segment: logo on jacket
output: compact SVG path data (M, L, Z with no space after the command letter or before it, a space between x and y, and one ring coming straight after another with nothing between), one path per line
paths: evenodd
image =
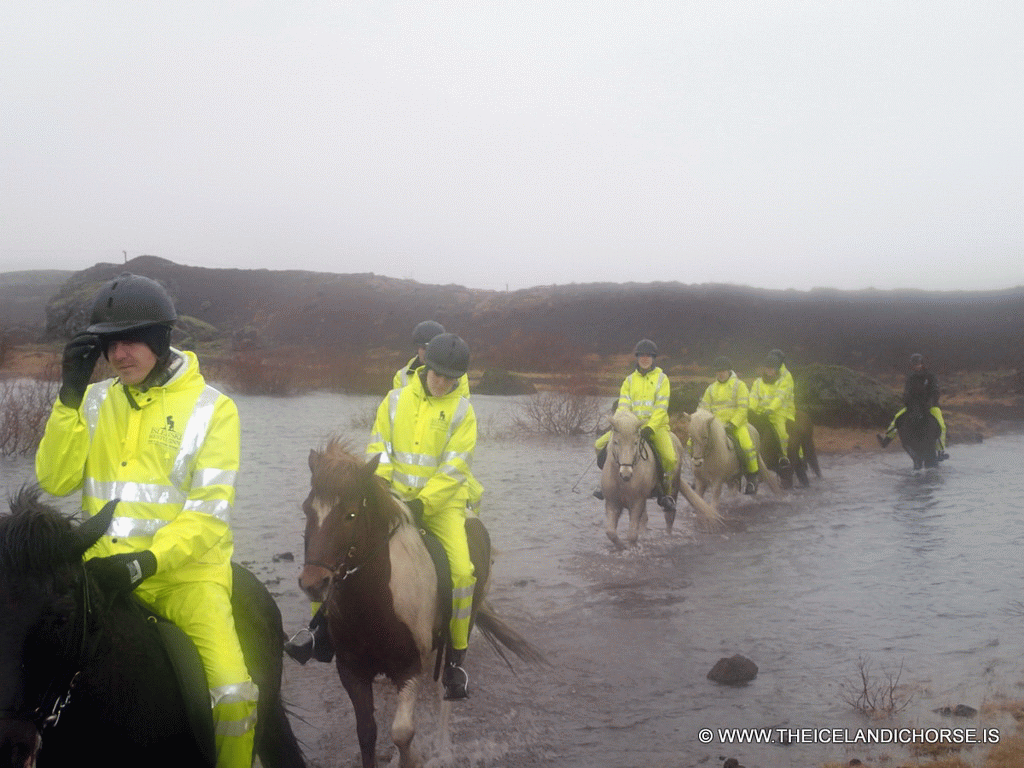
M149 436L149 443L176 450L180 448L182 438L181 434L176 432L173 416L166 416L165 426L161 427L153 427Z

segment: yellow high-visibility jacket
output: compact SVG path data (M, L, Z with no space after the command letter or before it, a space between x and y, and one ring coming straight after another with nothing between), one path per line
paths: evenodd
M668 409L670 394L670 380L659 367L655 366L645 373L635 370L626 377L621 386L617 409L629 408L640 419L643 425L651 427L655 432L669 429Z
M755 412L762 413L777 413L788 419L794 419L796 413L793 377L782 363L776 381L771 384L767 383L760 377L753 382L749 392L749 408Z
M148 549L156 556L157 571L146 584L212 581L231 588L230 561L233 550L230 516L234 501L234 484L239 466L240 432L237 408L232 400L204 382L194 353L172 350L172 375L164 384L141 391L112 378L89 386L78 410L56 401L36 455L36 475L43 490L63 497L81 488L83 510L94 516L108 500L120 498L111 526L87 554L87 558Z
M738 428L746 424L748 419L747 415L749 392L745 383L739 379L734 371L725 382L714 381L706 388L700 403L709 410L722 422L731 423Z
M469 498L472 458L477 436L477 422L470 400L461 394L459 385L445 397L436 398L429 394L421 376L414 376L407 386L392 390L379 406L370 442L366 450L367 456L381 455L377 474L385 479L400 498L407 501L417 498L423 502L426 515L456 503L465 504Z

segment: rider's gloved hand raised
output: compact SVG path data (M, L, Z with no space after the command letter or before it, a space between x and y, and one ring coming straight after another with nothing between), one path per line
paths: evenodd
M62 404L72 408L79 408L93 371L102 349L99 336L88 333L79 333L64 348L62 363L62 379L59 395Z

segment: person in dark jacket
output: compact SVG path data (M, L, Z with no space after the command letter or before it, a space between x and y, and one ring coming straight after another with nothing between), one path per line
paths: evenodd
M940 426L940 435L937 448L939 461L949 458L946 448L947 429L938 403L940 391L935 375L927 369L922 354L914 353L910 359L911 371L906 378L903 396L904 407L896 413L884 434L875 435L883 449L887 447L897 433L897 421L906 411L908 406L917 405L929 410Z

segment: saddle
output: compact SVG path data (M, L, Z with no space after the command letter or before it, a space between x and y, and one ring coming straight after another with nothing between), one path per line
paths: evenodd
M131 602L148 623L154 625L175 675L182 698L185 713L196 742L208 765L212 767L216 764L216 752L209 686L202 660L191 638L174 623L153 611L134 596ZM255 579L251 573L236 563L232 563L233 581L237 590Z
M216 765L216 752L214 734L214 725L210 703L210 692L202 661L192 640L176 624L157 614L135 597L132 602L140 614L150 623L154 625L175 675L183 701L185 713L196 741L209 766Z

